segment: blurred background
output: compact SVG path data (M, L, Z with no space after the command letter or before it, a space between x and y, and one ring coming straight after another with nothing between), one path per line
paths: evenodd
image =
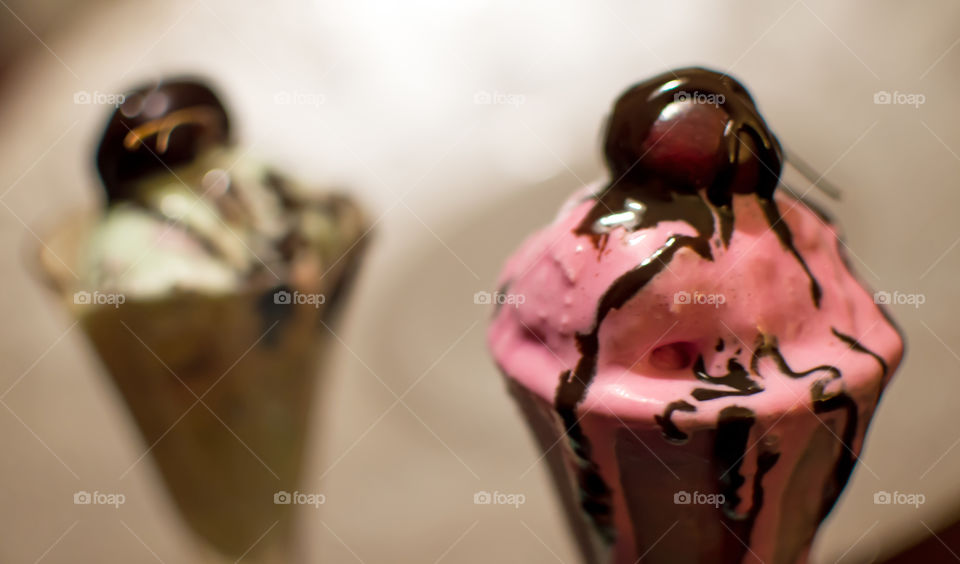
M313 2L0 0L0 293L0 532L0 562L191 562L196 542L176 514L148 457L124 405L78 329L26 266L43 230L66 214L101 202L92 156L112 95L167 73L207 75L230 105L243 147L317 186L347 185L377 220L371 250L326 365L327 383L318 390L304 490L324 493L324 506L300 509L301 538L312 562L577 562L575 549L531 438L484 349L487 309L472 302L474 292L492 289L501 262L522 237L550 218L566 194L602 174L598 145L601 123L612 101L627 85L671 67L698 64L729 71L749 87L779 138L845 191L843 201L831 203L860 276L875 289L923 296L922 305L893 305L891 311L908 336L908 355L877 411L861 464L814 546L815 561L867 562L939 529L960 501L960 412L952 402L960 391L958 306L960 174L960 3L948 0L918 3L809 0L705 2L387 1ZM124 493L120 508L73 505L79 490ZM473 494L482 490L524 494L523 506L474 505ZM874 504L878 491L924 494L921 506Z

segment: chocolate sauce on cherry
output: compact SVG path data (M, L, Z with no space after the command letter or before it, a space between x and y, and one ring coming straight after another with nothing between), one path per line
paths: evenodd
M596 197L596 203L576 229L577 234L589 236L598 246L614 227L621 226L631 231L654 226L665 220L685 221L695 228L702 239L709 239L717 232L724 245L729 245L733 230L732 198L734 194L754 194L758 199L771 228L786 249L797 259L809 278L812 299L818 307L822 292L805 262L795 248L789 228L783 221L773 197L783 166L783 152L777 139L766 124L747 90L731 76L702 68L684 68L662 74L631 87L616 102L608 122L604 144L604 153L611 181ZM631 219L614 223L605 220L612 217Z
M102 135L97 152L97 167L110 203L134 198L133 183L143 177L170 169L178 165L192 161L208 147L230 142L230 121L226 110L219 98L209 86L195 79L172 79L140 87L127 94L123 103L113 113Z
M642 186L650 175L669 178L671 190L690 194L706 188L710 202L717 206L729 204L733 193L756 193L759 197L770 198L779 180L783 159L780 144L767 126L746 89L730 76L701 68L687 68L665 73L631 87L616 102L608 124L604 150L608 167L616 183L622 180ZM751 140L753 147L745 146Z

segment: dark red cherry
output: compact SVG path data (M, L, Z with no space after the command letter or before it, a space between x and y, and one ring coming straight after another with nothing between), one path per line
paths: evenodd
M618 99L608 123L605 142L605 155L612 177L639 185L649 185L651 178L674 192L689 193L705 189L709 200L716 205L728 205L733 193L754 193L765 198L771 197L782 168L782 151L776 138L767 126L746 89L728 75L700 68L687 68L668 72L633 86Z
M667 105L639 142L639 153L643 158L645 169L655 173L679 186L689 187L694 191L708 187L724 162L723 132L729 117L725 111L716 106L685 101L681 101Z
M203 150L214 145L230 143L230 124L226 110L218 97L210 87L195 79L173 79L137 88L125 96L124 102L115 110L104 131L97 152L97 165L109 202L133 198L131 186L138 179L195 159Z

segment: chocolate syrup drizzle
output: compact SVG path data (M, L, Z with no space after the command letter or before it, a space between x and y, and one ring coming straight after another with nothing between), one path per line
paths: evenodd
M874 352L869 350L853 337L842 333L835 328L831 328L831 332L842 341L849 345L855 351L870 355L877 360L881 367L884 378L888 375L888 366L885 360L881 356Z
M749 396L760 392L764 389L754 380L750 378L750 373L734 358L730 358L728 362L728 374L721 376L711 376L706 371L702 354L696 361L693 368L694 374L698 380L713 384L717 384L734 388L733 390L720 390L713 388L695 388L691 395L699 401L706 401L722 397L733 396Z
M706 239L683 236L676 236L671 238L648 259L616 280L606 291L599 304L594 329L589 333L577 334L576 341L581 357L573 371L565 371L561 375L555 398L555 408L564 423L570 445L582 464L578 477L581 489L581 505L590 517L599 533L611 543L615 537L615 531L612 526L612 511L610 505L610 491L600 475L598 468L591 458L591 445L579 422L576 408L585 396L587 388L595 375L599 345L599 329L603 320L612 309L621 307L669 263L675 253L682 248L690 248L707 258L713 259Z
M746 480L739 470L746 458L747 444L750 437L750 431L756 421L753 411L744 407L732 406L722 410L717 421L716 439L714 443L714 458L718 463L717 470L720 474L718 478L724 498L723 509L723 519L733 534L723 546L722 557L717 558L717 562L742 562L750 545L750 538L753 533L753 526L763 505L763 478L774 466L780 458L780 453L762 449L757 456L757 470L753 477L753 495L751 499L750 508L745 516L739 515L736 510L741 500L738 492Z
M741 501L738 492L746 480L739 471L745 459L751 429L755 423L755 413L746 407L732 406L722 410L719 415L715 441L714 456L718 464L717 471L721 473L718 478L724 498L723 513L724 521L737 538L731 538L723 545L723 558L717 558L718 562L742 562L746 554L755 521L764 502L763 478L778 461L780 454L766 450L761 450L757 459L757 469L753 479L752 496L750 508L744 517L735 512Z
M664 438L677 444L681 444L687 441L688 435L681 430L672 422L671 417L674 411L693 412L697 412L696 407L684 400L677 400L667 405L663 415L655 415L655 420L662 429Z
M573 370L561 373L554 405L566 428L569 443L580 461L579 480L582 506L599 534L609 542L615 541L609 488L591 458L591 443L579 423L577 409L596 373L599 350L599 330L608 313L626 304L669 264L679 249L688 248L705 260L714 260L710 243L714 236L727 248L733 232L732 194L755 194L769 225L784 248L796 259L809 278L811 300L818 309L823 292L794 244L792 234L772 197L782 169L782 151L776 138L767 127L749 94L738 82L728 76L701 68L686 68L664 74L633 86L618 99L608 123L604 148L612 181L592 199L596 202L573 232L589 238L601 253L610 231L597 230L603 219L634 211L636 221L620 225L629 232L655 226L662 221L680 220L695 228L697 236L673 235L647 259L615 280L600 298L592 330L575 335L580 358ZM784 374L796 379L824 370L829 375L812 383L811 398L816 414L842 410L846 416L842 437L843 447L831 482L824 493L826 515L853 468L852 446L857 432L857 405L843 390L828 396L825 385L841 376L837 367L823 365L801 372L792 371L776 346L776 340L767 336L757 343L749 371L735 358L729 359L725 376L708 375L702 355L695 362L692 373L699 381L728 388L695 388L691 395L695 401L707 401L723 397L753 395L764 389L754 378L760 358L770 355ZM668 114L664 111L683 96L712 95L724 120L720 154L713 168L700 167L694 176L664 173L663 165L650 156L649 136L659 121L684 114L681 108ZM735 533L748 544L753 523L763 504L762 478L776 464L780 453L759 449L751 509L746 517L732 515L739 502L737 492L745 479L738 473L746 452L746 443L756 415L748 407L732 406L722 410L716 431L715 456L725 469L718 479L727 498L726 517ZM670 418L675 411L697 412L695 405L681 398L668 404L663 414L654 417L666 440L679 445L689 438ZM834 330L833 334L858 351L873 355L887 369L882 359L864 348L855 340ZM738 561L747 548L738 542L729 549L740 556L725 561ZM725 349L722 338L716 347L718 353Z

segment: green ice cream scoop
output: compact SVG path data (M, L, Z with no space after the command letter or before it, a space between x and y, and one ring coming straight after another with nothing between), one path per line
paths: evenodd
M172 80L134 90L110 118L97 151L97 166L107 197L107 211L93 235L82 260L82 285L89 290L111 291L140 297L159 297L180 290L211 294L233 293L253 282L285 281L298 275L296 266L304 256L321 263L333 262L364 225L359 209L343 195L313 193L270 167L254 161L232 146L227 111L211 89L195 80Z

